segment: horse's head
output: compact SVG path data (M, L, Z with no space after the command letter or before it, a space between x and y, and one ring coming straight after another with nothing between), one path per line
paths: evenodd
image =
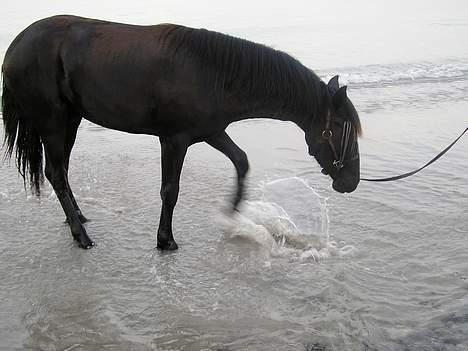
M315 117L309 128L305 132L306 141L309 148L309 154L315 157L322 168L322 173L330 176L333 180L332 188L340 193L351 192L355 190L360 180L360 164L358 144L358 136L361 132L361 127L358 115L346 92L346 86L339 87L338 76L334 76L327 85L322 84L322 95L323 99L321 113Z

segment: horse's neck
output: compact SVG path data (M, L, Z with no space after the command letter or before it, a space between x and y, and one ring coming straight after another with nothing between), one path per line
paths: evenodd
M285 108L280 109L276 108L271 108L267 106L256 106L255 104L250 108L248 108L235 119L235 121L251 119L263 118L276 120L283 121L288 121L292 122L305 131L307 123L306 119L305 114L295 111L291 111Z

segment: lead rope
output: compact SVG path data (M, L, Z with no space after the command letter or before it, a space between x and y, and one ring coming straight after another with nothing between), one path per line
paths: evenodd
M453 147L456 142L468 131L468 127L461 133L462 134L458 137L448 146L432 159L427 163L423 166L413 171L400 175L384 178L378 178L374 179L366 178L360 178L360 180L368 181L373 182L384 182L397 180L405 178L413 175L417 173L436 161L437 160Z

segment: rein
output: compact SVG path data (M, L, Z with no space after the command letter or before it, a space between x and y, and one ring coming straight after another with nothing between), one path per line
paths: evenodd
M431 160L421 167L417 169L410 172L395 176L393 176L385 178L360 178L360 180L372 182L384 182L393 181L405 178L413 175L419 172L433 163L437 160L442 156L455 145L455 143L468 131L467 127L455 140Z

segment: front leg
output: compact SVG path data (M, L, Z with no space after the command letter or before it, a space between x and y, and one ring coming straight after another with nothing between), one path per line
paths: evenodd
M237 146L228 135L224 130L222 133L218 134L207 139L206 142L213 147L221 152L225 155L231 160L234 165L237 172L237 190L232 201L233 207L232 206L233 211L238 211L239 204L244 196L244 183L246 175L249 169L249 163L246 155L244 151Z
M173 211L178 198L180 176L187 149L190 144L188 138L184 136L175 136L168 138L160 137L161 149L161 158L162 178L160 194L161 195L162 205L160 220L157 237L157 247L162 250L176 250L178 247L173 237L172 226Z

